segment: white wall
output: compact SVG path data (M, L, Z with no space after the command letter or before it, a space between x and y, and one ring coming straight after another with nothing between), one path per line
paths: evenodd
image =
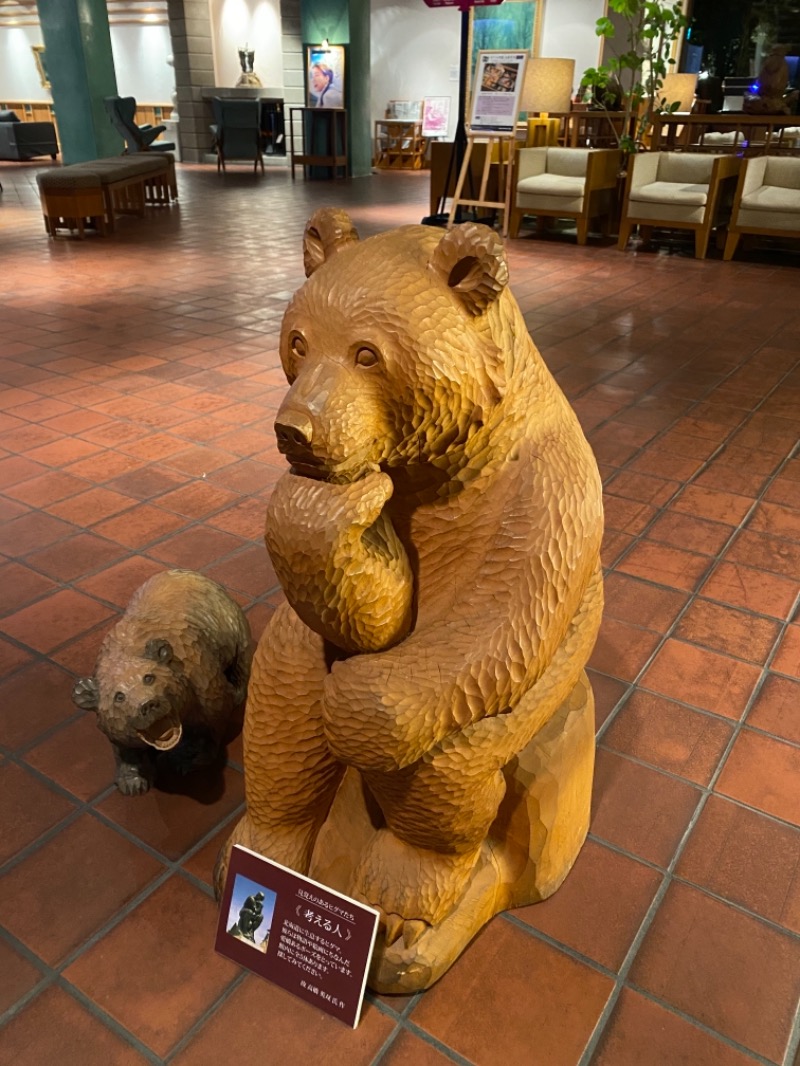
M371 15L371 108L373 120L384 118L387 103L391 100L421 100L427 96L451 96L449 137L454 135L457 118L459 45L461 16L457 8L428 9L420 0L372 0ZM450 80L451 67L456 74L456 80Z
M282 57L280 7L279 0L210 0L210 8L216 85L220 87L234 87L241 73L237 50L246 44L255 52L254 71L264 87L279 88L283 86L283 61Z
M371 107L373 120L381 118L390 99L415 100L428 96L451 96L450 137L454 135L457 116L458 80L450 80L451 69L458 68L460 47L460 12L455 8L428 9L418 0L372 0L371 48L372 52L372 92ZM546 57L575 58L575 91L585 68L598 64L600 52L600 40L594 33L595 21L605 13L605 0L546 0L540 32L539 54Z
M170 103L175 85L174 69L167 64L167 57L171 52L169 25L150 25L123 24L110 26L111 42L119 96L134 96L139 103Z
M38 26L11 26L0 31L0 100L51 101L50 91L42 88L31 46L43 44L41 31Z

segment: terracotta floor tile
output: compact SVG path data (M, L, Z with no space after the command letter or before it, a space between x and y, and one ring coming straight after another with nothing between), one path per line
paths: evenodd
M800 745L800 680L769 674L764 683L748 715L747 725L770 733L778 737Z
M216 529L205 527L194 527L163 540L149 548L149 554L171 565L195 570L204 568L244 546L244 542L239 538Z
M676 871L677 875L795 932L800 934L800 831L712 794L707 802L681 856Z
M750 531L765 533L778 537L795 541L800 540L800 510L791 509L784 504L760 502L748 523L748 527Z
M740 611L702 599L696 599L681 619L675 633L677 637L689 642L762 665L769 656L780 631L780 624L776 621Z
M110 743L98 727L96 714L88 711L26 752L25 761L46 775L62 787L83 801L90 801L115 781L114 757Z
M717 565L700 590L705 597L761 614L786 619L794 603L797 593L797 581L726 560Z
M164 569L161 565L145 557L133 556L78 582L77 587L88 594L121 607L126 607L134 591L150 577Z
M613 987L609 979L501 919L495 919L440 981L417 1003L412 1015L415 1024L469 1060L489 1066L530 1061L531 1047L535 1046L538 1058L554 1066L572 1066L577 1062ZM483 975L493 973L493 996L485 996ZM536 996L519 996L514 990L524 986L536 990Z
M266 500L262 498L245 498L238 503L208 518L206 524L239 536L247 540L263 540L266 509Z
M85 1066L89 1063L112 1063L116 1066L145 1066L148 1060L91 1014L71 996L60 988L50 987L40 994L24 1012L15 1016L1 1032L4 1048L14 1066L41 1066L45 1063L57 1063L61 1066Z
M800 678L800 625L793 624L787 627L770 667L777 672L791 676L795 678Z
M662 879L658 872L588 839L579 855L574 867L561 887L546 901L514 911L517 918L613 971L619 970Z
M452 1060L434 1047L408 1031L401 1031L380 1059L381 1066L447 1066Z
M7 522L0 529L0 551L11 557L17 558L37 549L45 547L77 531L75 526L39 512L30 512Z
M118 544L96 536L90 533L80 533L73 537L69 537L53 545L27 556L26 562L46 574L63 582L71 582L85 574L95 571L116 562L124 552Z
M55 516L84 527L89 527L103 520L133 507L136 502L129 496L101 487L87 490L62 501L47 506L48 512Z
M629 687L626 683L589 669L587 673L593 690L595 702L595 723L598 730L614 709Z
M732 528L719 522L714 522L673 511L669 511L657 519L647 532L647 540L666 544L689 551L715 556L719 553L732 534Z
M222 562L206 568L205 573L225 588L239 590L254 598L267 594L278 587L279 583L265 547L260 543L246 548Z
M740 719L760 675L759 667L671 638L658 652L654 661L641 679L642 686L678 701L734 719Z
M597 752L590 833L596 837L662 867L668 866L700 799L700 793L689 784L602 749Z
M41 475L13 486L5 490L6 494L33 507L46 507L82 492L89 487L87 481L64 471L49 471Z
M10 675L21 667L31 662L33 658L32 654L26 649L20 647L15 644L0 637L0 676Z
M800 827L800 790L797 786L800 779L800 748L744 729L737 739L717 782L716 791Z
M607 495L604 500L604 516L606 529L614 530L636 535L640 533L658 512L656 508L644 503L619 496Z
M609 569L615 566L623 555L630 547L634 543L635 537L622 532L606 529L603 534L601 549L601 561L604 568Z
M174 471L162 469L159 465L141 467L122 474L109 483L109 488L132 497L142 500L148 500L185 484L185 479L179 474Z
M0 883L0 904L8 930L37 955L53 967L62 961L136 895L164 869L156 860L90 815L84 814L7 874ZM53 900L57 900L62 914L69 914L69 921L53 921Z
M589 664L594 669L614 677L633 682L653 653L661 638L659 634L630 625L614 618L606 617L603 621Z
M183 869L210 887L213 887L213 872L221 848L225 844L237 823L238 818L233 818L219 830L199 849L181 863Z
M0 971L3 975L3 981L0 987L0 1014L4 1013L20 999L34 988L43 979L44 975L39 969L24 957L13 947L0 939ZM0 1029L0 1042L4 1035Z
M52 660L77 676L83 676L93 673L99 648L107 633L112 629L118 618L117 614L110 615L105 621L89 630L77 639L66 644L51 653Z
M790 477L784 473L778 476L767 489L764 498L768 501L786 505L796 510L800 508L800 481Z
M184 522L178 515L148 504L141 504L134 509L95 525L94 532L102 536L107 537L131 548L141 548L181 528Z
M0 766L0 805L3 811L4 830L0 842L0 865L11 858L72 812L74 804L49 788L26 770L12 763Z
M604 585L605 599L604 618L610 617L661 633L665 633L687 601L687 597L684 593L645 582L623 573L614 572L607 575Z
M86 430L109 424L108 420L103 414L89 410L76 410L66 414L58 416L48 421L47 426L60 432L79 435Z
M140 468L142 464L140 460L132 456L125 455L118 451L106 451L76 462L68 468L68 472L84 479L98 483L103 484L119 477L123 474Z
M0 744L12 750L28 744L47 730L71 716L76 712L70 696L74 678L67 672L48 662L38 662L26 667L12 676L0 681Z
M612 750L632 757L701 785L708 784L733 732L733 725L714 717L697 712L666 699L638 690L627 701L603 736L602 745Z
M222 994L236 976L239 968L211 951L217 919L215 902L179 876L173 876L153 893L119 924L66 969L64 976L161 1057L165 1056ZM147 974L146 986L141 979L141 974ZM124 967L119 965L120 958L127 960Z
M266 505L267 494L282 472L267 464L248 459L239 461L232 465L215 470L210 474L208 480L230 490L244 494L263 497Z
M110 610L89 597L69 589L63 589L1 620L0 628L17 640L41 652L47 652L97 625L111 615Z
M239 500L238 496L219 487L201 481L188 484L159 497L159 506L185 516L195 518L201 518L231 505Z
M224 774L216 775L198 772L176 780L164 775L156 780L159 786L133 801L117 792L97 804L97 809L106 816L171 860L176 860L212 830L221 819L229 815L244 801L243 775L226 767ZM165 791L166 787L177 791Z
M710 521L723 522L732 526L737 526L747 514L754 502L747 496L738 496L732 492L720 492L712 488L705 488L701 485L693 484L687 486L671 505L672 510L697 518L704 518Z
M29 452L29 458L52 467L61 467L97 453L99 449L98 445L89 442L75 437L65 437L60 440L44 445Z
M22 456L11 456L0 460L0 488L7 492L10 487L48 472L44 464L35 462Z
M393 1020L372 1006L365 1006L357 1029L353 1030L279 988L252 975L248 976L197 1034L187 1048L173 1060L176 1066L215 1066L224 1061L236 1062L238 1066L263 1066L265 1045L269 1048L270 1058L276 1063L312 1063L316 1066L336 1066L344 1061L349 1066L369 1066L396 1026Z
M619 570L632 576L689 592L693 591L711 564L711 559L707 556L648 541L639 541L618 566Z
M726 554L726 561L741 563L795 580L800 572L800 543L795 543L764 533L744 531L737 538Z
M800 943L755 919L688 886L676 882L671 886L633 965L630 981L713 1029L774 1062L780 1062L791 1029L800 974ZM736 974L735 986L730 980Z
M647 1064L684 1064L688 1066L753 1066L755 1060L748 1055L724 1043L714 1035L694 1025L629 988L623 988L613 1014L592 1061L594 1066L643 1066Z

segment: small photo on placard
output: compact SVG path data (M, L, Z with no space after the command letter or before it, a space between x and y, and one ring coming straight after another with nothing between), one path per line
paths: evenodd
M226 885L222 896L215 948L217 952L355 1028L359 1020L379 918L377 911L239 845L232 849Z

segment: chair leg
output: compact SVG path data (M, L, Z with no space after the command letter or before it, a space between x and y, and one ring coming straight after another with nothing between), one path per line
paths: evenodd
M584 246L587 242L589 226L589 220L585 217L580 217L576 220L577 230L577 242L579 246Z
M737 232L729 230L727 236L723 254L723 261L730 261L735 254L741 234Z
M624 218L620 220L619 231L618 249L623 251L626 249L633 225L628 219Z
M704 259L706 256L710 233L710 228L705 226L698 229L695 234L695 259Z
M517 208L512 208L509 223L509 236L511 239L515 239L519 236L519 232L522 220L524 216L524 210Z

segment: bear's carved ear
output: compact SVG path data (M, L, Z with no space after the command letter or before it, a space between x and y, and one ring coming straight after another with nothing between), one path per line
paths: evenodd
M170 662L173 657L173 650L171 644L166 639L160 638L154 638L146 642L144 657L165 664Z
M95 677L84 677L76 681L72 690L72 700L79 707L84 710L92 710L97 711L99 707L99 689Z
M473 315L482 314L499 296L508 283L508 268L503 244L499 236L487 227L468 222L454 227L444 235L434 251L429 266L446 285L459 295L466 310Z
M307 223L303 239L304 267L307 278L336 252L346 245L359 241L359 237L351 219L343 209L323 208L314 213Z

